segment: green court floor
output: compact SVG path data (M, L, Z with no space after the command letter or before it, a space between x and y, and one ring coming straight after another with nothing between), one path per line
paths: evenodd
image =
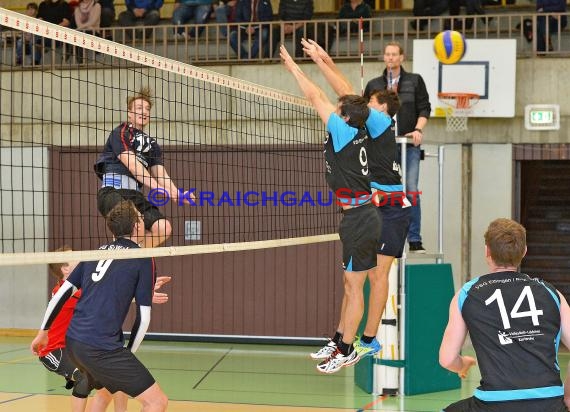
M480 378L478 369L474 368L464 381L461 389L413 396L381 398L366 393L354 385L354 368L345 368L335 375L322 375L315 370L315 362L307 358L313 347L274 345L179 343L145 341L138 352L139 357L152 373L172 401L196 401L198 406L186 407L177 410L206 410L207 403L216 403L228 406L216 410L230 410L232 405L241 404L250 405L252 411L255 405L266 405L256 410L273 410L277 406L288 406L300 411L314 409L405 411L437 411L452 402L471 395ZM0 399L0 410L24 410L14 408L15 400L27 396L39 394L69 395L63 387L63 379L47 371L29 351L30 338L15 338L1 337L0 342L0 393L20 395ZM559 360L565 368L570 356L564 353Z

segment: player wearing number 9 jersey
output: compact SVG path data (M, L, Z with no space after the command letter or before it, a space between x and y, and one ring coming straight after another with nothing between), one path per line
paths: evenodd
M77 305L66 335L66 346L72 361L87 378L89 390L106 388L111 393L122 391L135 398L143 404L144 410L161 411L166 409L167 399L150 373L133 354L142 341L149 325L154 282L154 262L152 258L101 260L97 262L80 262L49 303L40 332L32 344L33 348L44 346L47 340L47 332L65 302L74 290L81 288L82 296ZM108 245L104 245L100 249L123 249L138 248L138 242L143 241L145 233L143 217L131 201L120 201L107 215L107 225L115 237L115 241ZM137 313L129 342L125 349L122 326L134 297Z
M491 223L485 234L485 244L486 258L490 273L474 279L464 285L451 301L450 316L440 349L440 364L463 377L475 362L473 358L459 354L467 333L469 332L479 365L482 379L473 397L452 404L443 410L447 412L480 411L520 412L567 411L564 401L564 388L561 381L557 353L561 338L566 346L570 345L570 309L565 299L552 285L516 271L526 252L526 230L519 224L509 219L497 219Z
M376 255L377 243L381 230L381 221L371 201L371 192L368 177L369 173L365 142L368 137L366 129L371 129L376 133L380 134L391 125L391 121L388 117L368 108L366 100L360 96L352 94L341 95L335 106L324 93L301 69L292 59L285 47L281 45L280 54L286 68L294 77L304 94L312 104L327 128L328 135L324 145L325 174L328 185L336 193L343 212L339 230L343 251L344 285L345 293L341 310L342 338L327 358L317 365L317 370L324 373L333 373L345 366L354 365L359 359L359 355L354 349L353 343L357 329L363 314L363 286L368 272L376 266Z

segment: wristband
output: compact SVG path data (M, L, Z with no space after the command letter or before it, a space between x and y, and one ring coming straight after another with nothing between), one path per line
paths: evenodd
M415 128L414 131L420 132L423 136L423 130L419 128Z

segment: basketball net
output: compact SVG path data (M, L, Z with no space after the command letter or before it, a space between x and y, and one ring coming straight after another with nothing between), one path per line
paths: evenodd
M468 130L468 116L472 110L472 106L479 101L479 95L471 93L438 93L438 97L440 101L448 106L445 111L446 119L446 130L450 132L462 132Z

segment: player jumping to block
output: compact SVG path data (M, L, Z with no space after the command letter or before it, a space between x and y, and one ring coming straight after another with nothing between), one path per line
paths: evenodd
M364 310L363 287L368 272L376 266L376 248L381 229L381 220L371 201L371 192L368 177L368 164L366 148L367 130L371 130L373 134L381 134L392 124L388 117L368 108L366 100L360 96L349 94L340 97L336 106L331 103L321 89L313 83L292 59L283 45L279 51L285 67L295 78L302 91L311 102L322 120L326 124L328 135L324 150L327 183L337 195L341 190L351 194L344 197L338 197L338 201L342 206L343 217L338 230L343 247L343 257L345 300L341 316L344 322L344 334L338 345L328 358L322 361L316 368L322 373L336 373L341 367L355 364L359 359L358 353L354 350L353 341Z
M382 231L378 239L377 258L377 266L367 274L370 282L369 305L366 326L362 337L355 340L354 346L361 357L374 355L382 348L376 337L381 319L387 301L389 272L395 257L401 257L404 249L410 219L409 204L403 192L403 188L392 119L400 107L396 93L391 91L374 91L368 104L370 108L379 111L390 118L391 125L380 134L370 133L366 143L370 173L370 183L373 194L373 201L382 220ZM339 96L346 94L354 94L353 87L323 48L313 41L303 39L302 42L305 52L318 66L328 82ZM340 322L334 337L320 350L311 354L312 359L326 359L336 348L343 335L344 321L341 314Z

